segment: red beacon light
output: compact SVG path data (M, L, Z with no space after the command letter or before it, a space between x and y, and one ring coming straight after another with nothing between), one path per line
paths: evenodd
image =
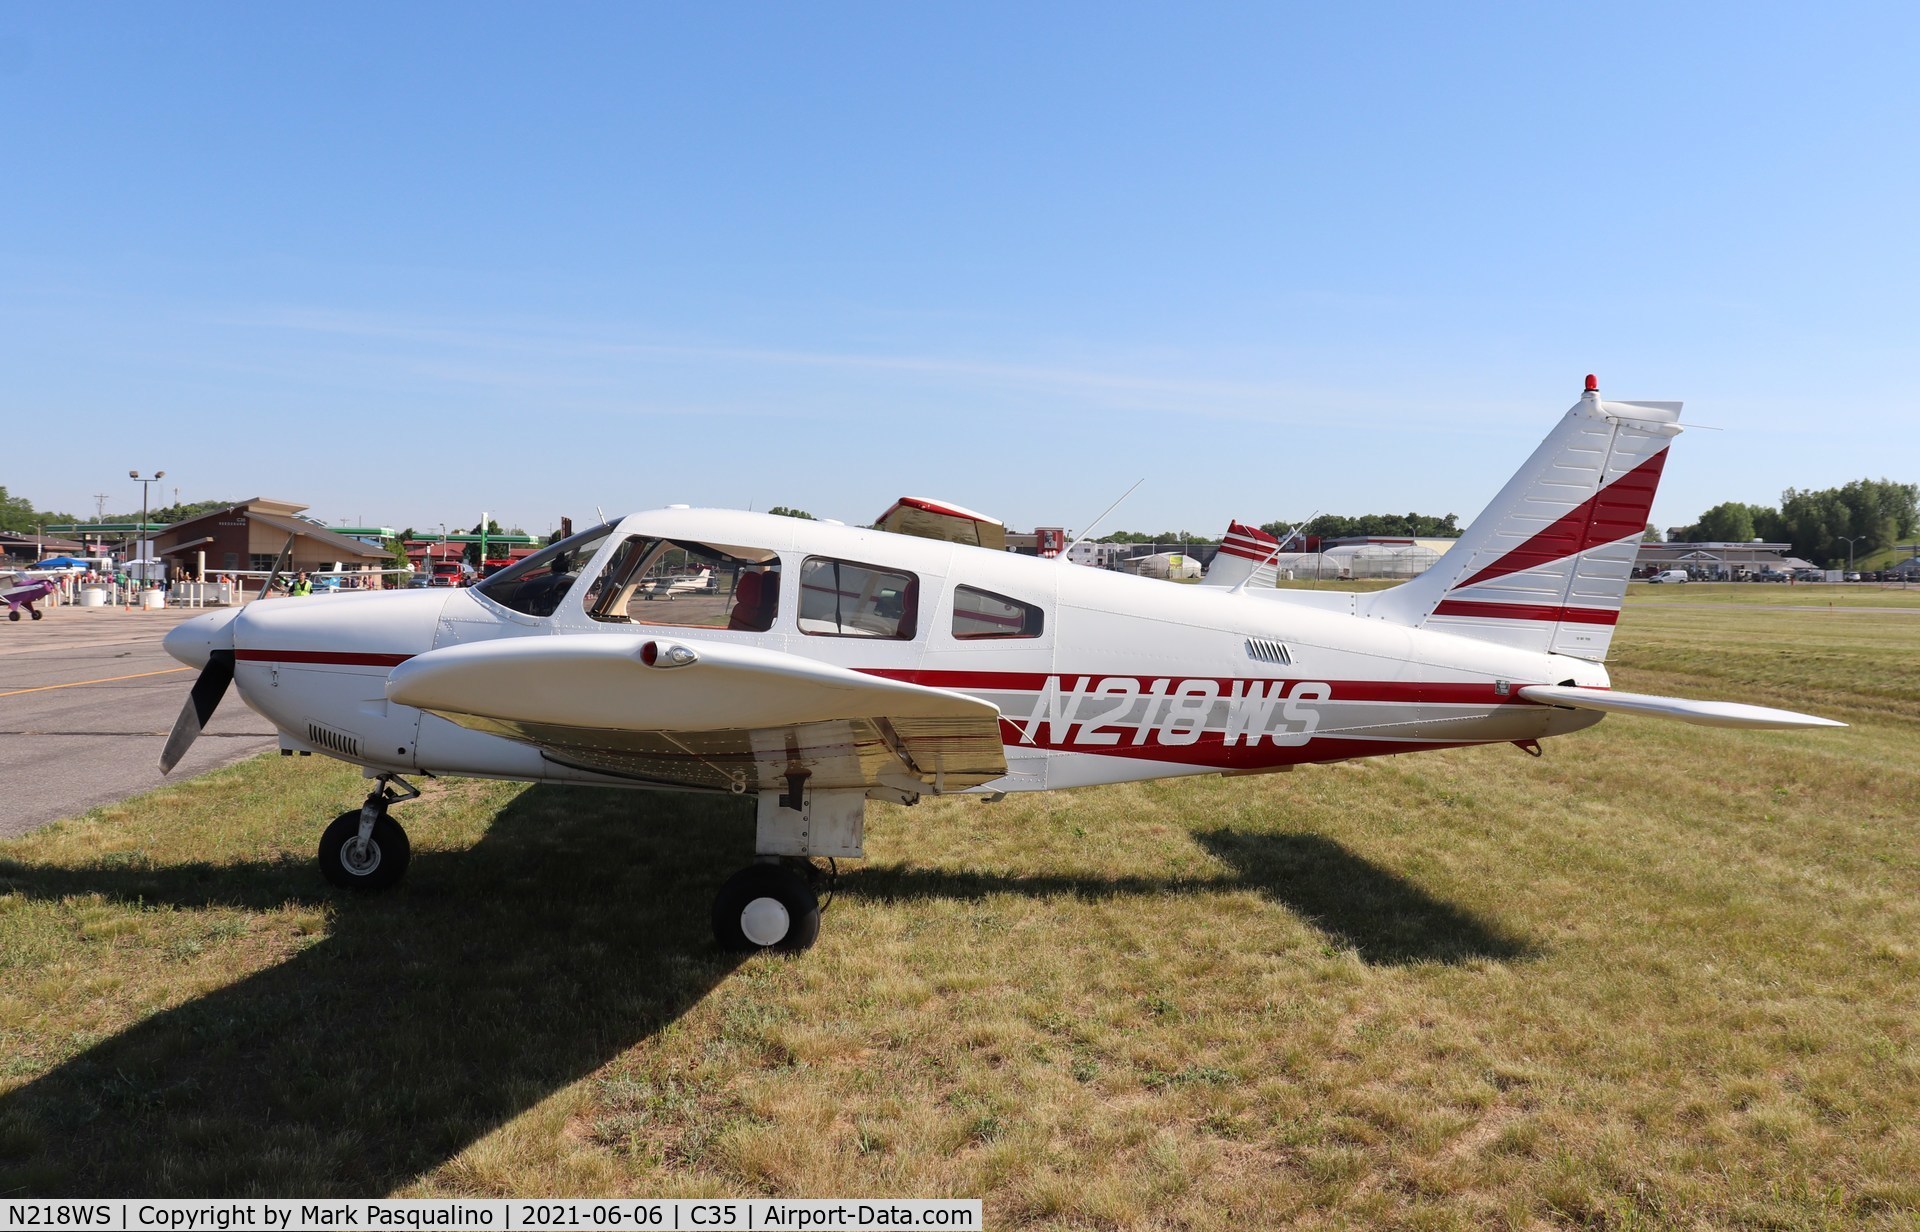
M1588 374L1585 379L1585 390L1588 392L1597 392L1598 386L1597 376L1593 374Z

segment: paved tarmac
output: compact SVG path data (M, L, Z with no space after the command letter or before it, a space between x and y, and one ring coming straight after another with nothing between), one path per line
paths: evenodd
M51 609L41 621L0 622L0 838L19 835L45 824L237 761L277 745L272 726L245 706L231 688L203 734L171 776L162 776L156 763L165 741L197 674L166 656L160 640L177 622L199 613L183 609L151 611L65 606Z

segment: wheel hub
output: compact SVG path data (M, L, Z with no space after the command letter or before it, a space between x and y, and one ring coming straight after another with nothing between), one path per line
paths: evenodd
M380 866L381 858L379 845L370 839L363 841L356 838L349 840L341 849L341 861L344 867L355 876L368 876Z
M741 931L749 941L758 946L772 946L786 937L791 925L791 917L786 907L777 899L770 897L759 897L750 901L741 912Z

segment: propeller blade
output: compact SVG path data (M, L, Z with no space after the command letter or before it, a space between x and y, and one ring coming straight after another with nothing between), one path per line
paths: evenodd
M288 567L298 532L290 533L284 546L263 584L258 597L263 598L268 597L275 582L283 571Z
M196 681L170 733L160 758L160 767L164 775L172 771L204 729L233 679L235 670L235 653L231 650L214 650Z

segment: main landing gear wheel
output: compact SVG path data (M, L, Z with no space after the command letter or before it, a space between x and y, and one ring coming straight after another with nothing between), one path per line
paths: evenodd
M29 609L29 612L32 619L36 621L42 619L44 614L43 612L37 609Z
M805 876L782 864L754 864L733 875L720 889L713 905L713 931L722 949L737 950L769 949L795 953L811 946L818 936L821 907Z
M20 613L18 609L11 609L8 614L8 620L18 622L21 618Z
M389 888L402 878L410 858L410 846L403 828L383 810L379 813L365 842L360 839L362 809L353 809L338 816L324 831L318 848L318 857L323 874L330 883L343 888L377 892Z

